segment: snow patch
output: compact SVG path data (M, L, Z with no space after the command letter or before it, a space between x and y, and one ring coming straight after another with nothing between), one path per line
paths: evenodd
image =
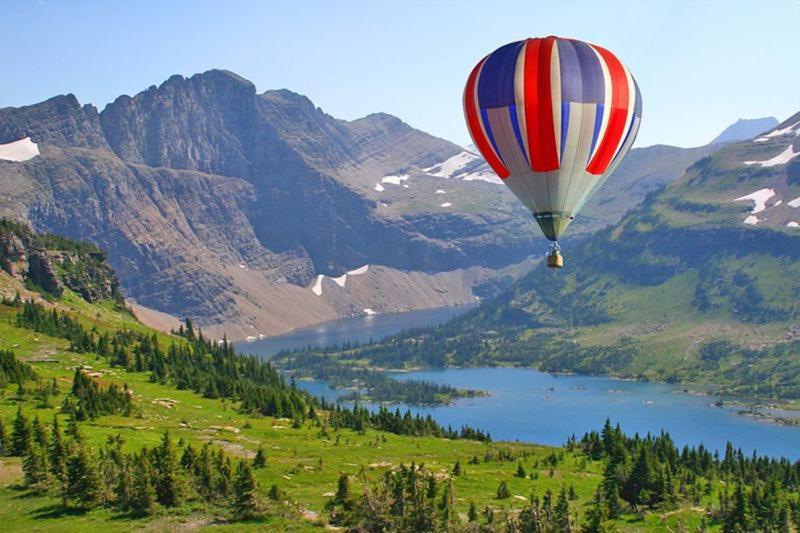
M800 197L799 197L787 202L787 205L794 208L800 208Z
M322 295L322 280L323 280L325 276L323 275L318 275L315 283L313 287L312 286L312 291L315 295L320 296Z
M789 144L784 151L772 158L764 161L744 161L744 165L759 165L763 167L771 167L785 164L798 155L800 152L794 152L793 146Z
M353 270L347 272L347 274L351 276L364 274L368 271L369 267L369 265L368 264Z
M246 270L247 268L248 267L244 264L238 264L238 267L241 269Z
M377 315L377 313L373 310L370 308L364 308L363 311L365 315L370 316Z
M449 202L444 202L446 203L442 203L441 206L443 208L447 208L452 206L453 205Z
M383 183L387 183L395 185L400 185L402 181L405 181L409 179L409 176L404 174L405 175L392 175L386 176L380 181Z
M463 151L451 157L442 162L422 170L432 176L446 178L450 178L459 170L468 164L478 159L478 156L468 151Z
M338 277L330 277L331 280L341 287L345 287L348 276L353 276L365 274L369 268L369 264L368 264L350 271ZM322 295L322 281L326 276L321 274L317 276L316 281L311 290L315 295L320 296Z
M791 221L787 223L787 227L794 228L800 228L800 223L799 223L795 221Z
M782 136L794 132L794 134L800 136L800 128L797 127L800 126L800 121L781 129L776 130L754 139L754 142L764 142L772 138Z
M0 159L15 162L21 162L29 160L40 154L37 143L32 142L30 136L19 140L4 144L0 144Z
M375 185L374 188L376 191L381 192L385 191L385 187L379 183Z
M758 217L754 215L750 215L744 220L744 224L752 225L756 225L759 221Z
M446 191L441 189L437 189L435 192L435 194L445 194L446 192Z
M766 202L775 195L774 189L764 188L751 193L751 194L734 199L734 201L739 201L752 200L755 204L753 209L750 212L754 214L761 212L766 208Z
M492 171L488 170L483 170L478 172L467 174L461 178L465 181L483 181L496 184L503 184L502 180Z

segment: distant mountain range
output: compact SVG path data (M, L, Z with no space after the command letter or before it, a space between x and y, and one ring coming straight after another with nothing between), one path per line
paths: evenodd
M750 139L754 138L760 134L772 129L778 125L778 121L774 116L754 119L741 119L729 126L710 142L711 145Z
M305 97L284 89L259 94L253 84L228 71L213 70L187 78L175 76L132 97L122 95L100 112L91 105L81 106L73 95L59 96L32 106L0 109L0 215L24 221L36 229L88 240L107 250L126 296L141 305L140 314L151 323L169 328L178 316L193 316L211 335L252 338L339 317L463 303L498 292L533 266L525 257L543 252L545 245L531 219L475 153L415 129L393 116L379 113L349 122L330 117ZM690 149L660 146L635 149L574 225L574 237L615 222L653 190L679 177L687 167L713 149L709 147Z
M616 224L565 250L566 266L561 272L551 272L542 264L511 287L508 291L437 333L443 353L451 353L454 346L472 346L465 338L479 337L482 343L461 364L520 361L551 370L607 374L681 381L711 381L734 393L800 399L800 128L800 113L752 140L728 144L694 163L681 178L652 194Z

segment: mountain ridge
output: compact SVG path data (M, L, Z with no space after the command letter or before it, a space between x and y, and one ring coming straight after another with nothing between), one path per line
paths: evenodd
M525 257L545 250L530 217L505 188L480 171L481 162L460 147L420 131L385 113L375 113L349 122L329 116L305 96L283 89L258 93L253 84L230 72L214 70L188 77L175 75L132 96L120 96L99 112L91 105L81 106L74 94L56 97L34 106L0 109L0 144L30 136L41 149L39 155L27 161L0 161L0 214L25 221L36 229L91 240L108 250L129 299L158 311L195 318L209 334L239 338L278 333L321 321L373 311L392 312L475 301L476 294L499 290L512 279L498 269L521 274L532 266ZM613 222L653 188L676 178L684 168L707 152L671 148L658 165L636 164L636 149L576 225L576 237ZM367 274L317 296L311 287L319 274L333 278L370 264Z

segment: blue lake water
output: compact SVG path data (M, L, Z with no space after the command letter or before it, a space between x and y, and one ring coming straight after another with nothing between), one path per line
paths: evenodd
M465 388L481 389L490 392L490 397L460 399L452 405L433 407L396 406L404 410L408 408L414 413L431 414L440 424L457 428L465 424L490 432L494 440L516 440L561 446L572 433L579 436L588 431L601 428L606 418L620 424L627 434L668 431L679 446L703 444L712 449L723 450L728 439L749 455L754 449L760 454L800 459L800 428L779 425L737 414L735 407L713 407L714 398L684 393L681 385L624 381L606 377L568 376L553 375L523 368L478 368L429 370L396 374L397 379L420 379ZM461 307L340 320L301 330L285 335L240 345L243 351L268 356L287 348L340 344L346 340L363 342L384 337L404 329L443 322L471 308ZM317 381L300 381L299 385L315 395L335 399L340 393Z
M283 350L310 347L318 347L339 345L347 341L363 343L373 340L378 340L407 329L436 325L447 321L476 307L476 305L462 305L392 314L365 316L330 321L306 328L299 329L286 334L236 345L240 351L269 357Z

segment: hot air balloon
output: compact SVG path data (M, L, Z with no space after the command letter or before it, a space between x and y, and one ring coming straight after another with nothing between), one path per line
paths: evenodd
M494 171L532 213L545 236L553 243L547 257L548 267L559 268L564 265L557 241L585 203L607 179L628 152L635 139L641 119L641 96L638 86L630 72L614 54L602 47L577 40L550 36L513 42L499 48L481 60L470 73L464 93L464 106L467 125L476 147Z

